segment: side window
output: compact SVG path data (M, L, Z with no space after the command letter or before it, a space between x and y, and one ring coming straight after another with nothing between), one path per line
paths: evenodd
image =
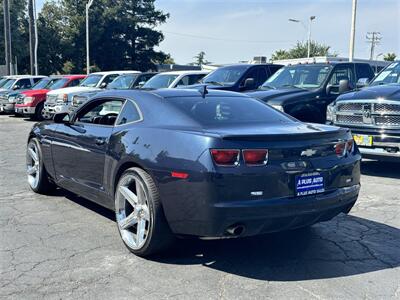
M256 83L256 87L259 87L261 85L267 80L268 76L267 69L264 67L260 68L258 68L258 79Z
M369 65L365 64L357 64L356 67L357 77L357 81L361 78L368 78L369 80L373 78L374 76L374 75L373 71Z
M252 89L257 87L257 78L258 68L253 68L249 71L248 71L244 78L243 77L241 84L240 82L240 87L244 87L245 81L250 78L253 78L254 80L254 85L245 89Z
M116 74L112 74L107 76L106 76L101 84L103 88L104 87L107 87L107 85L120 75Z
M31 81L30 79L20 79L16 84L18 85L20 89L26 89L31 87L32 86Z
M271 76L273 74L283 66L274 65L270 65L269 68Z
M68 84L67 86L69 87L73 87L79 85L81 81L81 79L73 79L75 80L71 80Z
M205 76L202 74L197 74L195 75L189 75L189 85L195 84L200 82L199 81Z
M78 122L94 124L105 125L113 126L118 117L122 107L124 101L118 100L100 100L92 103L87 106L81 110L78 114L76 119Z
M338 86L340 81L341 80L345 79L349 80L350 83L354 85L355 83L355 77L353 67L352 65L344 65L342 66L337 66L334 70L330 79L329 83L334 86Z
M127 100L125 104L119 117L116 125L121 125L132 122L138 121L141 119L141 115L138 110L136 106L131 101Z
M36 83L44 78L33 78L33 82Z
M177 86L184 86L189 85L189 76L187 75L183 77L182 77L177 84Z

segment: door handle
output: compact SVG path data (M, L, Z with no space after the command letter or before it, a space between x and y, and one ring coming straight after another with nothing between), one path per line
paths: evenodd
M95 142L97 146L98 145L102 145L105 144L105 139L103 138L96 138Z

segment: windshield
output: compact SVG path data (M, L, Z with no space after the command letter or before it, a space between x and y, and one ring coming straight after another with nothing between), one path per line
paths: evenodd
M320 87L327 77L329 73L333 66L321 65L297 65L295 66L288 66L280 69L269 78L262 86L262 88L269 88L276 89L288 87L291 87L307 89L312 89Z
M205 83L224 85L232 85L239 80L239 79L244 73L248 68L248 67L244 65L244 66L225 67L217 69L205 77L203 78L202 82Z
M374 80L372 81L370 85L374 86L375 85L382 85L387 84L400 83L400 62L396 62L389 65L389 66L376 76Z
M65 86L65 85L68 81L68 79L66 78L61 78L63 79L59 79L51 84L48 88L51 90L53 90L61 88Z
M137 75L123 75L119 76L110 83L107 87L107 89L112 89L123 90L131 88L132 85L134 81L137 77Z
M7 89L11 89L11 88L16 81L16 79L9 79L3 86L2 88Z
M145 83L142 88L145 89L153 89L168 88L172 83L178 76L179 75L162 74L158 74Z
M81 83L80 86L85 87L96 87L99 82L103 76L101 75L90 75L84 79Z
M186 115L205 127L210 126L214 127L221 125L223 126L228 124L232 125L261 124L279 124L291 122L292 120L282 113L277 111L269 106L255 99L244 97L210 97L209 101L206 101L200 97L193 97L189 98L185 97L180 97L178 98L172 98L168 99L168 103L170 103Z
M36 83L32 88L32 90L48 89L46 88L51 85L56 79L44 78Z
M10 79L6 78L2 78L0 81L0 88L4 86L3 85Z

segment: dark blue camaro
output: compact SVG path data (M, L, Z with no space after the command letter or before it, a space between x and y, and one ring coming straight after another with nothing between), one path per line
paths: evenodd
M52 122L43 122L35 125L30 134L27 149L27 168L29 184L35 192L44 193L57 186L85 197L115 211L119 231L126 246L135 254L144 256L160 251L169 245L175 236L197 236L207 238L248 236L308 226L320 221L329 220L341 212L348 213L356 201L359 192L360 166L360 154L348 130L324 125L302 123L250 97L233 92L197 90L160 90L152 92L134 91L110 91L99 94L71 115L57 114Z

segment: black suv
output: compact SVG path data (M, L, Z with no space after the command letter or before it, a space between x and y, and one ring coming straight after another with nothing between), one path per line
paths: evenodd
M343 127L350 128L364 158L368 158L384 160L400 159L400 61L392 63L388 66L377 75L368 86L359 91L345 94L337 98L335 102L328 106L327 115L327 123Z
M304 122L325 123L327 106L343 93L364 85L367 81L372 79L375 76L373 70L369 64L365 63L331 62L333 63L320 63L289 65L280 69L273 75L258 89L247 93L249 95L259 99L271 105L277 109L285 112Z
M202 84L206 84L208 89L226 90L240 92L256 89L262 84L279 69L283 66L282 65L268 64L236 64L218 68L206 76L201 81ZM191 86L187 86L184 88L196 88L200 85L192 85Z

